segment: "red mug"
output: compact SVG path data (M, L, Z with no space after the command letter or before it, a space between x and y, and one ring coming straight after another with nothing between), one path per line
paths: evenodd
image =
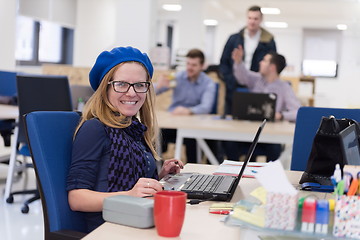
M156 229L159 236L168 237L175 237L179 236L181 231L185 215L186 203L187 195L185 192L175 191L162 191L156 193L154 199L154 220Z

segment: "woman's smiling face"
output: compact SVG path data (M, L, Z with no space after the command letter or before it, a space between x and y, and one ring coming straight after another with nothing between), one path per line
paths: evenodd
M139 93L135 92L134 87L130 87L127 92L121 93L115 92L113 87L111 84L108 88L108 98L110 102L118 111L120 113L125 116L132 116L136 115L141 107L145 101L147 93ZM140 63L134 62L128 62L120 65L114 74L112 81L119 81L126 82L132 84L142 82L147 82L147 73L144 67Z

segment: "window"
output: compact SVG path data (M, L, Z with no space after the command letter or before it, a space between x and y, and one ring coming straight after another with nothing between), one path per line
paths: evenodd
M302 66L302 74L306 76L321 77L333 78L337 77L338 64L340 56L339 52L341 40L341 32L337 30L311 29L304 29L304 37L303 44L304 48Z
M40 65L44 63L72 64L73 30L63 27L58 24L46 21L36 21L30 18L22 16L18 16L17 25L17 33L16 50L15 54L18 65Z
M302 67L302 69L303 75L307 76L320 77L336 77L337 75L337 65L336 61L326 60L303 60Z

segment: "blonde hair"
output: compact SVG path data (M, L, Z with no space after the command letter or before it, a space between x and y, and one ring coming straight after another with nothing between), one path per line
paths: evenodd
M109 87L112 87L107 83L111 81L117 69L124 63L136 63L142 66L147 73L147 81L151 82L150 76L143 64L135 61L130 61L128 62L122 62L111 69L103 78L98 88L86 104L83 110L80 122L75 132L75 135L84 122L93 118L97 118L104 124L110 127L117 128L125 128L131 125L132 121L132 117L129 117L119 114L117 109L110 103L107 92ZM148 128L144 135L145 141L156 159L160 159L156 151L156 150L159 145L157 137L159 133L156 115L154 108L155 100L155 92L153 87L151 84L148 91L146 94L146 98L144 103L140 109L137 115L142 123Z

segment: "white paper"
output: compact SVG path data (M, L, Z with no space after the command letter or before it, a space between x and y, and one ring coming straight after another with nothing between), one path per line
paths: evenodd
M227 160L224 160L222 164L218 167L214 174L223 174L236 176L238 175L243 164L243 162ZM244 177L255 177L255 173L257 172L260 167L266 166L267 163L249 162L248 163L243 174Z
M293 195L297 193L296 189L293 186L289 181L286 175L282 165L280 161L278 160L273 162L269 162L266 166L260 168L259 167L257 173L255 175L256 178L260 183L266 190L267 192L280 193L284 193L288 194Z

